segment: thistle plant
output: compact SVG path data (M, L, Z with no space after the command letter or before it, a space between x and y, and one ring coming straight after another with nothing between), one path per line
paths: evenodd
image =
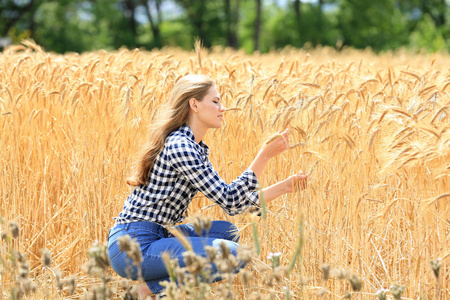
M327 281L330 277L330 266L327 264L322 264L320 267L321 270L323 275L322 274L323 278L322 276L323 281Z
M141 265L143 259L141 249L140 251L140 246L136 239L132 239L129 235L122 235L117 240L119 246L119 250L124 252L132 260L132 264L128 265L125 271L126 271L128 278L132 278L133 265L137 270L137 278L140 279L142 278L142 274Z
M405 286L398 284L393 284L395 285L391 285L389 289L390 289L390 293L394 296L394 299L401 299L401 296L405 290Z
M347 273L349 272L341 268L334 268L336 269L332 269L330 273L331 276L334 277L339 280L343 280L347 278L349 274Z
M252 251L245 247L239 247L237 251L237 256L235 257L228 246L224 243L218 244L220 248L204 245L206 256L197 255L187 243L187 239L178 231L175 236L182 242L186 249L183 255L184 267L181 267L178 260L171 258L168 253L163 254L163 259L169 274L170 281L163 282L162 284L166 289L165 294L168 299L179 299L182 295L187 299L206 299L208 294L211 290L211 283L216 281L221 280L215 287L215 291L220 299L229 299L234 297L233 287L233 282L236 276L236 271L241 262L250 263L252 259ZM208 232L212 223L207 219L199 217L195 217L193 222L195 231L199 234L203 234ZM243 280L249 282L251 276L249 272L245 272L243 276ZM217 268L217 273L212 273L213 265ZM170 232L175 232L172 228Z
M268 259L271 263L271 265L273 269L279 266L281 262L281 259L282 253L278 252L274 253L270 252L268 256Z
M187 246L183 256L185 267L180 266L178 260L172 259L166 252L164 259L171 280L163 283L167 299L208 299L213 287L214 293L219 299L230 299L236 296L232 286L236 276L235 271L242 260L251 267L240 271L240 278L245 286L253 287L255 279L251 269L255 254L249 247L238 247L236 258L224 242L219 247L205 246L206 256L197 255ZM10 289L11 299L22 299L29 296L37 291L38 285L34 280L30 279L30 265L25 254L19 251L14 250L14 244L20 237L20 229L17 223L9 222L1 232L2 243L0 247L1 275L8 274L13 284ZM280 289L279 293L283 293L286 300L297 296L285 283L293 269L292 262L287 266L283 265L281 252L271 252L266 259L271 263L265 268L259 268L265 274L262 278L267 291L265 296L260 290L249 290L248 299L269 299L276 298L275 290ZM84 299L111 299L116 291L107 286L111 282L110 265L106 245L96 243L89 251L89 261L82 267L86 273L99 276L103 284L95 287L88 293L84 293ZM41 261L45 275L44 282L48 281L47 270L51 270L55 277L55 286L61 294L64 289L70 295L74 294L76 287L76 278L71 275L64 277L61 271L51 269L53 261L50 250L43 248L41 252ZM323 283L332 277L338 280L347 279L353 291L344 294L342 298L351 298L356 293L360 292L363 284L361 279L356 275L350 273L342 268L332 268L327 264L322 264L320 267ZM127 254L133 261L133 265L139 267L142 262L142 254L138 243L127 235L119 239L119 248ZM380 300L386 300L388 292L396 299L400 299L405 290L405 286L396 284L387 289L380 289L374 295ZM121 282L122 288L126 291L122 298L129 300L139 299L136 288L130 285L131 280L125 280ZM440 298L439 287L439 277L442 264L440 259L430 261L431 268L437 281L436 299ZM210 225L207 219L197 219L195 230L204 233ZM327 290L319 286L314 292L319 297L327 294ZM300 246L293 255L294 261L301 257ZM216 280L215 276L219 276L222 281L212 287L210 283ZM211 271L214 263L218 270L218 275L213 275ZM307 285L306 281L301 280L301 285ZM45 298L51 298L47 291ZM6 225L4 221L0 219L2 225Z
M386 300L387 294L390 291L387 289L383 289L383 288L379 290L376 293L377 298L380 300Z
M435 260L430 260L430 264L434 274L437 280L439 277L439 272L442 265L441 263L441 259L437 259Z
M95 287L93 291L84 295L84 299L98 299L102 300L111 298L112 292L107 285L111 280L111 275L109 271L110 267L110 261L109 259L106 245L95 242L91 248L88 253L89 257L89 261L83 265L83 270L88 274L92 274L97 275L101 278L102 285Z
M442 265L441 263L441 259L437 258L439 259L434 260L430 260L430 263L431 267L436 279L436 299L438 300L440 297L440 288L439 275L440 269Z
M349 276L348 279L351 285L353 291L355 292L359 292L362 288L362 283L361 279L357 276L353 274Z
M194 227L195 232L200 236L202 236L204 232L208 233L212 225L212 222L210 218L205 216L195 216L192 223Z
M10 293L11 299L21 299L37 291L37 284L32 280L29 277L30 266L26 255L21 252L14 249L14 241L19 239L20 235L19 225L15 222L8 222L8 230L1 231L1 237L2 245L0 248L1 275L8 273L13 283L10 289ZM0 217L0 224L5 226L5 221Z

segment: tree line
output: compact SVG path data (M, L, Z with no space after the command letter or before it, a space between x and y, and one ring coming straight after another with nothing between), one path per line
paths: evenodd
M340 48L347 46L361 49L369 47L375 51L383 51L405 47L413 50L450 51L449 1L445 0L244 0L60 0L0 0L0 36L15 43L26 38L33 39L47 50L62 53L70 51L79 52L101 49L116 49L122 46L130 48L142 47L147 49L174 46L191 49L195 38L199 37L205 47L222 46L243 49L249 53L256 51L264 52L289 46L296 47L314 47L320 45Z

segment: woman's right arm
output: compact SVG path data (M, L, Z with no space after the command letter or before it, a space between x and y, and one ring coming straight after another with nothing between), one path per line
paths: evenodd
M223 180L210 164L205 162L200 153L197 146L191 141L181 139L167 143L165 150L167 160L174 169L178 172L199 191L203 193L206 197L215 202L225 210L230 215L234 215L242 213L249 208L259 205L258 192L257 192L259 183L257 178L252 169L246 170L232 182L228 184Z
M289 129L286 129L284 132L280 133L280 135L276 137L270 142L265 144L259 152L249 167L255 174L259 179L261 175L264 168L270 159L290 148L289 147L289 142L288 137L289 133Z

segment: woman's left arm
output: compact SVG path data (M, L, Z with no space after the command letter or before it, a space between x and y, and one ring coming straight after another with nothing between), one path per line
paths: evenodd
M286 193L292 193L297 185L301 189L306 189L308 176L300 172L300 174L296 174L291 176L286 179L275 184L265 188L261 191L263 200L267 203Z

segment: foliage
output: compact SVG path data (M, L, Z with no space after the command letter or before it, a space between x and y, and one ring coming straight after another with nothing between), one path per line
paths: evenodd
M0 0L0 35L7 36L15 43L27 38L32 38L48 50L63 53L69 51L80 52L99 49L117 49L123 46L128 48L143 47L150 49L163 46L179 46L185 49L192 49L195 38L199 37L206 48L217 45L234 47L238 45L249 54L255 49L256 0L218 0L214 1L198 0L91 0L80 1L72 0L51 1L35 0L14 1ZM423 1L419 0L382 0L378 1L364 0L322 0L303 2L299 0L282 2L267 0L263 1L261 32L259 40L260 50L264 52L289 46L298 47L324 45L333 46L342 44L356 48L371 48L376 51L382 51L404 47L412 49L434 51L449 50L450 31L448 1L438 0ZM239 40L234 42L232 36L236 36Z
M287 45L295 47L314 46L323 45L330 46L334 46L338 40L340 36L339 32L336 28L336 16L335 12L329 13L328 17L322 20L317 17L319 8L311 4L305 4L303 7L301 20L297 20L295 13L292 9L286 11L274 5L273 6L267 19L266 26L267 34L263 36L264 51L283 48ZM289 28L292 30L285 30Z
M446 46L446 42L443 33L443 29L436 27L429 15L425 15L423 19L419 21L415 30L411 34L410 46L420 49L425 49L433 52L438 51L446 50L450 50L450 44Z
M190 35L192 39L191 45L192 45L195 37L200 37L204 46L209 48L213 45L221 45L225 44L225 26L224 22L225 16L223 13L224 8L221 1L193 0L180 0L176 1L184 8L184 22L188 24L188 28L190 28Z
M338 17L339 22L338 27L342 35L344 45L351 46L358 48L363 48L370 47L376 50L382 50L395 49L407 43L408 32L405 27L405 20L403 16L391 0L367 1L363 1L343 0Z

